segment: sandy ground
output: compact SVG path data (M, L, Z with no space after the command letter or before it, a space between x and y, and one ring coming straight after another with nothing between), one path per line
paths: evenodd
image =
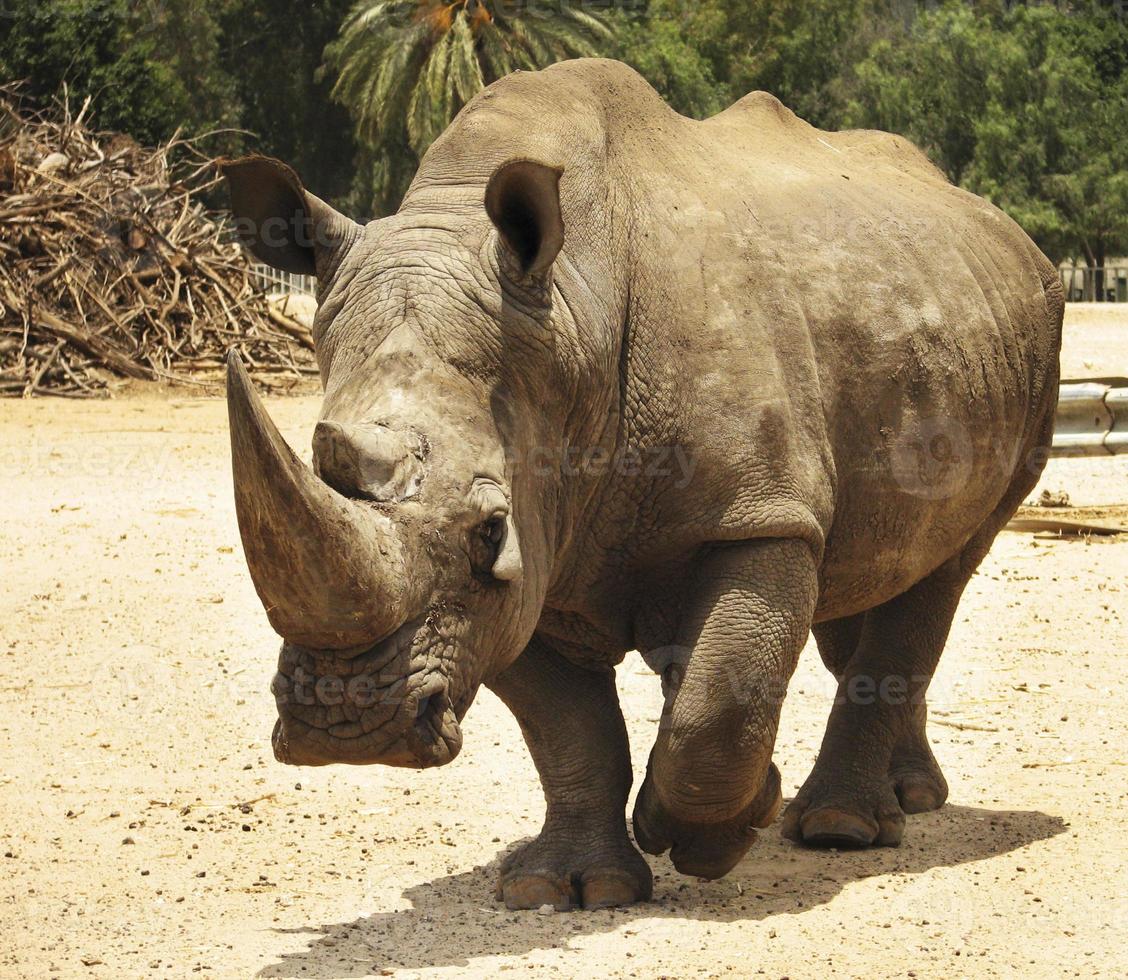
M224 410L220 401L163 396L94 403L0 402L0 569L0 976L235 977L491 976L511 969L566 976L1124 976L1128 927L1128 694L1121 680L1128 629L1128 541L1002 535L966 595L932 694L936 751L952 785L949 806L911 819L901 849L835 853L798 849L771 827L732 874L714 884L681 878L665 858L655 859L655 901L629 910L547 915L508 912L492 899L497 858L514 842L537 833L543 806L532 765L506 709L484 691L466 719L464 752L449 768L422 773L379 769L292 770L273 762L268 739L275 711L268 690L277 645L244 570L231 499ZM834 687L810 646L791 686L776 755L789 796L813 763ZM1043 485L1128 526L1128 458L1052 461ZM660 698L657 681L633 655L618 673L639 773L655 731ZM272 401L272 410L294 445L307 445L317 398ZM1106 363L1093 373L1128 374L1128 363Z
M1128 378L1128 307L1124 304L1094 303L1074 303L1067 305L1067 314L1063 328L1063 343L1061 357L1062 379L1082 379L1102 376Z

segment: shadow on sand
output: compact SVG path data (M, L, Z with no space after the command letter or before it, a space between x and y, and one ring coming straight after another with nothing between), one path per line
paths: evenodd
M477 957L508 956L566 945L572 937L614 931L633 920L678 919L725 922L798 914L833 900L848 883L877 875L911 875L999 856L1061 833L1069 826L1061 818L1036 811L1007 811L948 805L934 813L910 817L905 843L899 848L830 853L796 846L779 838L778 825L764 832L747 857L724 879L711 883L679 876L666 857L649 859L655 871L654 901L627 909L584 913L540 915L535 912L510 912L493 899L499 855L488 866L414 885L403 893L414 907L295 931L311 935L308 949L285 954L258 974L270 978L356 978L391 970L467 965Z

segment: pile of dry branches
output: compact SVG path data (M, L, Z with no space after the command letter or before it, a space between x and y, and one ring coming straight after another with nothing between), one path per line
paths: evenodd
M127 136L93 132L84 125L90 103L74 114L63 100L50 114L23 110L13 89L0 87L0 395L53 394L79 398L108 393L125 378L174 381L210 386L218 382L225 352L235 346L262 383L282 385L314 373L309 330L274 308L253 282L251 263L216 214L207 211L199 196L219 181L215 163L187 140L175 139L155 149L143 148Z

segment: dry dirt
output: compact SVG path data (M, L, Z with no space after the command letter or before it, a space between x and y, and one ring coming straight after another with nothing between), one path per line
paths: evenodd
M511 843L537 833L543 809L538 784L515 725L499 702L484 691L466 719L464 752L449 768L422 773L377 769L292 770L274 762L268 741L274 710L268 687L277 646L244 570L230 493L224 410L219 400L147 395L94 404L50 400L0 403L0 568L0 977L363 977L371 974L489 976L508 969L571 976L1123 976L1128 969L1127 692L1121 680L1128 629L1128 541L1003 534L968 591L933 689L933 738L952 787L950 803L937 813L910 818L903 847L865 852L810 852L783 841L773 826L729 877L713 884L681 878L665 858L652 860L657 879L654 903L622 911L544 915L506 912L492 897L497 859ZM776 755L789 796L813 763L833 690L810 647L790 688ZM1128 525L1128 458L1052 461L1043 485ZM631 655L618 674L639 772L654 732L660 701L657 680ZM270 404L291 442L305 446L318 400L304 397ZM1119 357L1088 374L1128 374Z
M1063 330L1063 344L1061 356L1062 379L1081 379L1107 376L1125 378L1128 374L1128 314L1124 304L1094 303L1075 303L1067 305L1067 314Z

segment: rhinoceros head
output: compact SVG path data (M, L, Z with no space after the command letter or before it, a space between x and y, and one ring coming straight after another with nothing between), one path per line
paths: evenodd
M224 166L239 227L256 256L278 268L319 278L319 308L313 331L326 397L313 436L313 469L300 462L274 427L237 357L229 360L228 391L237 515L250 572L271 623L284 640L273 688L280 714L273 741L277 758L294 764L377 763L422 767L447 763L461 748L460 721L481 683L516 658L533 632L547 589L556 501L533 468L516 465L534 448L558 444L564 420L551 407L550 270L564 239L558 192L559 170L522 160L497 168L474 207L455 201L411 209L362 228L304 190L293 171L276 161L254 156Z

